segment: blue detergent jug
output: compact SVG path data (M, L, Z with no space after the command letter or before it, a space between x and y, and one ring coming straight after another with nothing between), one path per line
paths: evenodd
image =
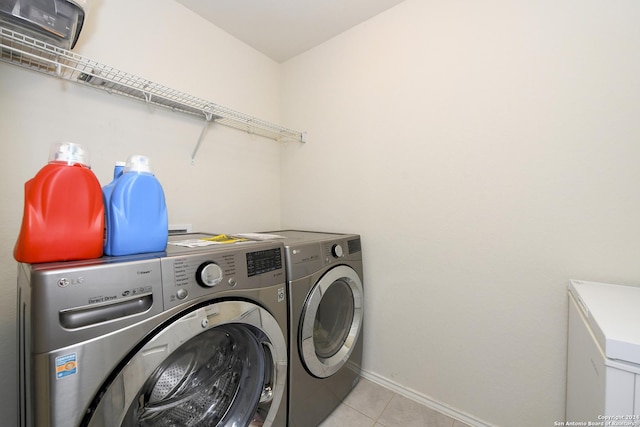
M103 188L103 193L106 215L106 224L104 250L105 255L116 256L162 251L166 249L168 238L168 218L165 197L161 184L153 174L147 157L139 155L131 155L126 163L122 175ZM114 170L114 177L118 174Z
M104 211L105 218L104 222L103 239L103 252L106 247L107 237L107 228L110 221L110 209L108 209L109 204L111 195L118 179L123 173L126 162L119 161L115 163L113 174L113 180L107 185L102 187L103 203L105 208Z
M126 165L126 162L119 161L115 163L113 177L113 181L117 180L123 173Z

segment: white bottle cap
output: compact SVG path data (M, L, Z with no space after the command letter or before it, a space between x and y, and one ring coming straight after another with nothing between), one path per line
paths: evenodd
M123 171L125 173L129 172L148 173L153 173L150 165L150 161L148 157L141 155L130 155L126 163L125 167Z
M70 142L60 142L52 144L49 156L49 162L54 162L65 163L69 165L80 164L90 168L89 153L82 146L82 145Z

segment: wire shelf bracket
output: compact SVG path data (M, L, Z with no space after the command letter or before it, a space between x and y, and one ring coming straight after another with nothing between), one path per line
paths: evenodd
M10 30L0 26L0 60L25 68L91 87L138 100L182 113L203 117L205 121L191 157L193 163L207 128L212 122L281 142L287 141L306 142L306 133L294 130L256 118L185 93L161 85L97 62L72 52Z
M205 112L205 117L206 119L204 123L200 133L195 147L192 153L191 159L191 163L195 165L195 158L200 146L205 133L207 129L213 118L213 114L210 112Z

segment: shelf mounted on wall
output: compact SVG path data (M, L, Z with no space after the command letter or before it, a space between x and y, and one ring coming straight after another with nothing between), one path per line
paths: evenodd
M0 27L0 38L1 60L16 65L77 83L104 90L110 93L124 96L187 114L203 117L205 121L192 156L193 163L206 129L211 122L278 141L290 141L305 142L305 133L283 127L233 110L191 95L172 89L81 56L70 51L43 42L2 27Z

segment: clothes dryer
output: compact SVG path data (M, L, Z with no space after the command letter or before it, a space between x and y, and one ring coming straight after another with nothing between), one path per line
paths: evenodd
M94 260L32 265L20 264L18 284L19 303L20 427L132 426L285 426L287 414L287 305L283 245L275 242L252 242L191 248L177 245L187 241L202 242L206 234L171 236L166 252L126 257L105 257Z
M289 426L294 427L316 426L336 408L359 381L361 369L363 340L363 266L360 236L355 234L336 234L289 230L271 232L284 238L290 314L289 414Z

